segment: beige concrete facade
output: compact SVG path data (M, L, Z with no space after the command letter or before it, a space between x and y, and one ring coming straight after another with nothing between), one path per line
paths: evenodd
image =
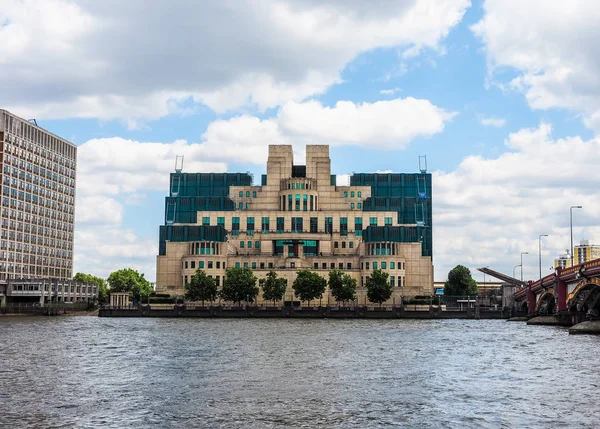
M421 256L421 243L381 242L364 243L362 239L363 229L370 225L399 226L397 213L393 211L362 211L362 202L371 195L371 186L331 186L329 147L324 145L306 145L306 161L305 172L293 174L293 154L291 145L269 146L266 182L264 186L230 186L229 198L235 202L235 211L202 211L197 213L198 225L222 225L227 232L227 242L166 242L166 254L157 256L157 292L180 296L185 294L184 286L198 268L204 269L222 287L227 267L249 267L260 280L272 269L289 282L284 301L298 301L293 296L292 284L298 269L311 269L326 278L331 269L342 269L357 280L357 300L359 304L366 303L366 279L374 269L381 269L389 274L394 292L389 304L400 303L401 297L430 294L433 290L433 268L431 258ZM321 300L322 304L334 302L326 290Z

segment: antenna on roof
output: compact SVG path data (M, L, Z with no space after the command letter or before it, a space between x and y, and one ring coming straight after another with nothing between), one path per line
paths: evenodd
M29 119L26 121L31 122L33 122L37 127L38 125L35 118L31 119Z
M427 160L426 155L419 155L419 168L421 173L424 174L427 172Z
M178 155L176 156L175 167L175 172L177 173L181 173L183 166L184 156L182 155Z

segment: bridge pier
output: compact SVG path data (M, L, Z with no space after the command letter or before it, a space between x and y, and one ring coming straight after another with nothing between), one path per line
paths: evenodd
M527 294L528 314L530 315L535 313L536 311L536 296L532 289L532 282L529 282L529 283L527 287Z
M567 296L568 292L567 283L557 275L556 282L556 295L557 312L567 311Z

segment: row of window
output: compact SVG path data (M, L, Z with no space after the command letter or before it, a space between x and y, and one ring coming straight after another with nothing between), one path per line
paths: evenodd
M75 168L76 148L44 131L35 128L21 121L13 119L10 115L6 115L6 130L8 132L5 138L6 142L14 144L18 148L25 149L28 151L58 162L71 168Z
M347 247L351 249L354 248L354 243L353 241L345 242L347 241L342 241L341 244L341 248L343 249L347 248ZM336 241L334 243L334 249L338 249L340 246L340 242Z
M202 269L214 269L212 268L221 269L226 269L226 263L219 261L205 261L201 260L197 262L197 268ZM182 269L196 269L196 261L192 260L193 261L186 261L182 262Z
M64 195L74 195L74 191L62 185L56 185L55 182L46 181L49 185L45 185L44 179L39 180L37 176L23 178L11 177L7 175L3 175L3 184L12 186L14 188L18 188L42 196L53 197L61 202L63 201L72 200ZM31 174L27 172L27 176L31 176ZM58 192L52 192L53 189Z
M28 264L32 264L44 266L71 268L71 260L67 259L61 259L44 257L31 255L31 256L12 252L0 251L0 269L6 269L7 266L5 260Z
M74 170L63 167L56 163L53 163L30 153L23 152L14 156L5 153L5 164L11 164L12 166L19 167L26 170L54 180L66 183L70 186L74 187L75 178L75 174Z
M380 264L379 265L377 261L373 261L372 264L372 269L375 270L379 269L386 270L388 267L388 263L384 261L380 262ZM389 269L394 270L396 269L396 265L398 270L404 270L405 268L405 263L403 262L397 262L397 266L396 263L392 261L393 262L389 262ZM370 270L370 262L361 262L361 270L363 269Z
M8 241L3 238L0 242L0 249L19 252L20 253L28 253L53 256L70 259L72 254L70 245L58 248L57 246L49 247L38 246L34 244L16 242L12 241Z
M252 191L252 197L255 198L257 197L257 191ZM243 191L239 191L239 197L244 197L244 193ZM250 191L246 191L246 197L250 198Z
M40 225L44 224L48 226L56 224L56 228L65 230L66 231L73 231L73 226L72 224L74 219L73 215L59 212L54 210L33 205L19 201L17 205L17 201L9 198L2 198L2 213L3 217L9 217L15 219L24 220L28 222L39 223Z
M23 266L16 264L9 264L8 272L0 271L0 280L15 279L27 277L28 278L44 278L49 276L59 278L66 279L72 277L72 270L68 269L59 269L44 267Z
M353 191L350 192L350 197L353 198L355 197L355 192ZM344 191L344 197L347 198L349 194L348 191ZM357 193L357 197L360 198L361 198L361 191L358 191Z
M58 293L85 294L92 294L96 293L96 286L73 286L75 285L68 286L58 285ZM12 284L12 291L39 291L42 289L42 285L36 284ZM43 285L43 290L47 292L49 291L49 284ZM52 288L52 292L57 292L57 286L53 284Z
M303 218L298 216L290 219L289 229L284 217L276 217L276 233L290 232L305 232L303 227ZM348 233L348 217L339 217L339 233L344 236ZM309 230L306 232L315 233L319 232L319 221L317 217L311 217L309 220ZM248 235L253 235L255 230L255 217L247 217L246 222L246 231ZM356 236L362 236L363 222L362 217L355 217L354 228ZM238 235L240 231L240 217L232 217L232 226L231 231L233 235ZM270 233L270 217L262 217L261 222L261 233ZM326 217L324 221L324 233L333 233L333 217ZM378 217L371 217L369 220L369 226L378 226ZM217 226L225 226L225 217L217 217ZM393 225L393 217L384 217L384 225ZM210 217L202 217L202 225L210 225Z
M18 190L7 186L3 186L2 191L3 196L24 201L28 201L41 206L51 207L56 210L61 210L67 213L74 213L73 201L69 201L65 204L52 200L57 200L56 194L54 191L51 198L47 197L43 197L27 192Z

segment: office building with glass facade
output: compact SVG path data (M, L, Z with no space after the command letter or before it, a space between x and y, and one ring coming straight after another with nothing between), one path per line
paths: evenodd
M273 145L268 148L267 173L262 176L261 185L253 185L249 173L171 173L170 191L165 203L165 224L160 226L156 288L158 292L179 296L184 294L184 286L198 268L203 269L222 287L227 267L250 267L258 278L263 278L271 269L289 281L285 301L296 301L291 286L298 270L310 269L327 278L330 270L339 268L357 279L357 300L361 305L366 299L365 281L375 268L388 272L394 291L389 303L400 303L400 297L431 294L433 286L431 195L431 175L424 172L412 174L353 174L349 186L338 186L330 170L329 147L324 145L306 145L306 165L294 165L292 147L288 145ZM326 292L321 301L332 300Z

